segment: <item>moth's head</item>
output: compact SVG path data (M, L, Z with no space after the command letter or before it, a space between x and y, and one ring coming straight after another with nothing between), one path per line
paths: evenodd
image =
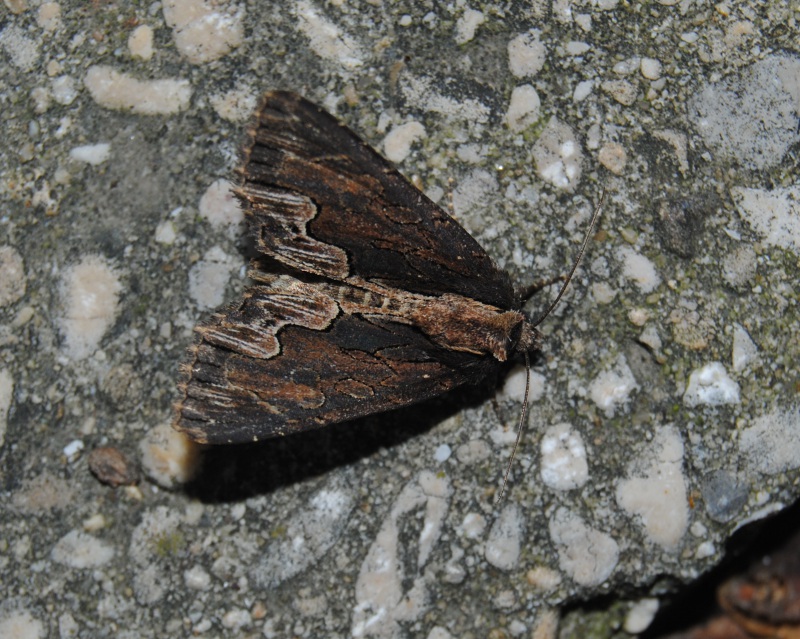
M501 361L506 361L511 354L529 352L540 348L542 338L541 334L522 313L515 311L508 311L494 317L497 330L492 332L496 341L490 349L495 358Z
M542 338L542 334L532 325L528 319L522 316L522 320L513 327L511 335L512 345L511 351L521 353L534 351L541 349Z

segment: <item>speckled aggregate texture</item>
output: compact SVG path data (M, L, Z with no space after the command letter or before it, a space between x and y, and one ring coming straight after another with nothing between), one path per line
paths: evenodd
M733 530L796 501L800 487L800 323L798 316L800 41L796 3L781 1L536 2L244 2L173 0L152 3L4 0L0 22L0 269L0 635L26 637L506 637L611 636L622 625L634 634L645 628L667 593L719 563ZM534 364L534 402L503 502L495 505L521 406L521 379L497 380L409 409L259 445L200 451L169 429L177 368L198 318L242 292L251 248L228 190L248 114L266 89L292 89L323 105L398 162L401 170L455 216L521 285L567 272L603 188L607 191L599 228L561 306L544 322L545 348ZM102 446L114 447L138 463L146 477L136 486L108 487L90 473L86 457ZM558 631L559 607L604 596L608 619L596 608L584 627L579 605ZM528 303L534 317L546 309L549 290Z

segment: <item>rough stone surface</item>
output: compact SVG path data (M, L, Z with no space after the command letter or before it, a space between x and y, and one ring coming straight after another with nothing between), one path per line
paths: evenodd
M234 636L295 637L553 637L563 603L572 609L562 636L617 636L625 624L638 632L669 593L718 564L735 529L783 508L798 498L800 453L797 185L797 16L790 3L749 0L700 8L691 3L552 2L412 3L289 0L285 3L184 0L157 3L7 2L0 39L0 102L3 114L0 178L0 351L0 636L95 636L100 628L116 628L122 637ZM527 425L502 503L494 503L514 440L522 394L519 376L464 390L414 408L259 445L198 451L169 429L177 370L195 323L217 304L241 295L251 248L223 181L232 179L248 112L261 90L292 89L325 106L377 148L384 139L402 171L448 207L520 286L568 272L603 188L607 190L600 223L562 303L542 325L545 351L534 360L535 382ZM128 451L144 474L138 485L104 485L89 472L89 452L103 446ZM525 306L535 316L546 308L552 289ZM102 265L75 279L75 266Z

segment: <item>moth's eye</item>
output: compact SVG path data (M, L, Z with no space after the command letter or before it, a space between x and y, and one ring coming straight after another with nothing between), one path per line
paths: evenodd
M508 334L508 346L512 347L517 345L521 339L524 322L523 320L519 320L511 329Z

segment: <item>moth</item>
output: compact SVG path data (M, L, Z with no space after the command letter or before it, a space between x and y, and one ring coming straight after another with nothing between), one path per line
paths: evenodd
M243 443L304 431L412 404L442 394L462 384L479 382L516 355L538 350L542 337L535 324L520 311L524 299L481 246L454 219L411 184L393 166L326 111L294 93L276 91L265 93L246 137L237 190L258 254L248 274L253 283L240 299L214 313L196 327L186 363L181 368L175 427L196 441L211 444Z

